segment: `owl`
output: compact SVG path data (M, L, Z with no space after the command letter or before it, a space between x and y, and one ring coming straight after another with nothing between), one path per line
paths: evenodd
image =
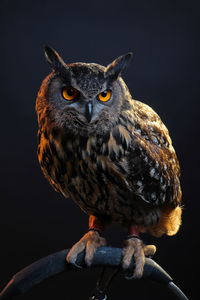
M97 247L107 244L102 234L103 230L112 223L118 223L127 230L127 238L124 243L122 265L125 270L129 268L132 258L136 259L132 277L139 278L143 275L145 256L154 254L156 250L155 245L144 245L140 234L146 232L154 236L158 237L164 234L169 235L176 234L181 224L181 204L180 169L178 160L167 129L156 112L149 106L132 98L128 88L121 76L121 72L126 68L132 57L132 53L128 53L119 57L105 67L95 63L87 63L79 62L66 64L58 53L46 45L45 50L46 58L51 67L52 71L43 81L39 90L36 102L36 110L39 128L38 133L38 157L42 172L54 189L66 198L71 198L89 217L89 230L71 249L66 258L68 262L76 265L76 258L79 253L85 250L85 263L90 266Z

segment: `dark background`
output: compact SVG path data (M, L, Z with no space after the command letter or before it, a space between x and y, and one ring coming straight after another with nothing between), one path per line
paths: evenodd
M182 182L184 206L183 224L178 234L174 237L165 237L155 239L144 236L144 240L154 242L158 248L155 260L165 268L190 299L198 299L199 290L197 276L199 249L197 245L199 237L199 121L199 54L199 32L200 18L198 1L134 1L59 1L11 1L1 0L0 7L0 86L1 90L0 119L1 158L0 169L1 182L0 221L0 288L21 268L50 253L69 247L79 239L87 229L87 217L72 201L64 199L52 189L41 173L36 157L37 127L36 118L34 110L36 94L42 80L50 70L43 57L43 45L47 44L56 48L67 62L81 61L94 62L106 65L118 56L130 51L134 51L134 58L129 68L123 75L134 97L150 105L158 112L170 131L182 168ZM88 271L68 273L50 280L35 288L18 299L65 299L78 300L87 299L95 284L97 271ZM166 288L148 281L127 281L120 277L115 280L110 291L110 299L116 300L123 299L177 299ZM120 246L124 233L118 228L107 230L107 238L112 245Z

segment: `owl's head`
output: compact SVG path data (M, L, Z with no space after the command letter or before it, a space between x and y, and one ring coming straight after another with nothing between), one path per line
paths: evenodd
M58 53L47 45L45 48L45 56L52 69L52 73L44 80L38 96L36 108L39 116L44 108L48 115L49 119L58 126L86 131L96 130L101 131L117 122L119 114L123 106L126 106L125 100L130 97L128 89L123 80L120 76L121 72L125 69L132 57L132 53L128 53L117 58L106 67L93 63L85 63L79 62L66 64Z

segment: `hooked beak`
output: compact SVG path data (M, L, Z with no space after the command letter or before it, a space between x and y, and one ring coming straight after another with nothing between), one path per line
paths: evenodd
M85 116L88 122L90 122L92 117L93 110L93 106L92 102L88 102L87 104L86 102L85 109Z

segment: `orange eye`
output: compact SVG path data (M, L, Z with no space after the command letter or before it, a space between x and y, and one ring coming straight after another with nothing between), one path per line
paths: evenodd
M72 87L64 87L62 91L62 94L63 98L69 101L70 101L74 100L77 96L78 95L78 91Z
M98 99L103 102L107 102L111 97L111 90L106 90L102 92L98 95Z

